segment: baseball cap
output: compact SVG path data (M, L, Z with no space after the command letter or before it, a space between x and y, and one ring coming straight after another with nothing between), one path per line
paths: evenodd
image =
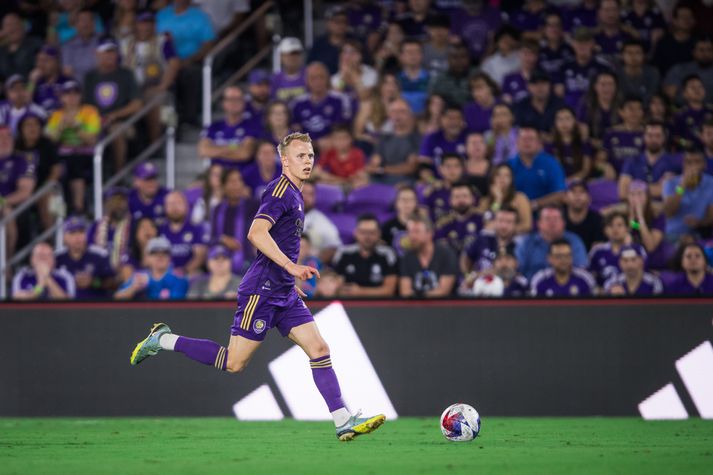
M62 84L62 92L79 91L81 91L81 86L78 81L71 79Z
M231 254L225 246L219 244L213 246L209 251L208 255L208 259L215 259L220 257L229 258Z
M158 175L158 171L156 167L153 163L149 162L143 162L136 166L133 172L133 177L145 180L152 179L156 178Z
M551 82L551 79L549 75L545 72L541 70L535 70L531 75L528 82L529 84L544 82Z
M85 231L88 227L88 223L83 217L79 216L73 216L66 219L63 229L65 233L70 233L80 231Z
M107 200L115 196L122 196L126 198L128 195L128 191L125 187L114 186L105 190L103 194L103 199Z
M26 84L26 81L24 77L20 74L13 74L5 81L5 85L4 85L6 90L9 89L17 84Z
M169 240L163 236L161 236L150 239L146 247L146 252L149 254L161 252L166 253L170 253L171 248L171 244Z
M252 85L258 84L266 82L270 82L270 74L266 70L262 69L256 69L251 71L249 75L248 80L249 84Z
M136 18L137 21L146 22L153 22L155 19L153 12L149 11L143 11L138 14Z
M109 37L105 37L100 40L96 48L96 52L104 52L114 50L118 50L119 47L117 43L113 38Z
M278 46L278 51L282 54L288 54L296 52L303 52L304 50L303 46L301 42L298 38L292 37L284 37L280 42Z
M578 41L584 42L593 40L594 36L592 29L584 26L580 26L575 29L573 35L573 40Z
M621 257L629 258L638 256L646 261L646 255L642 247L630 245L626 245L621 248L620 254L620 258Z

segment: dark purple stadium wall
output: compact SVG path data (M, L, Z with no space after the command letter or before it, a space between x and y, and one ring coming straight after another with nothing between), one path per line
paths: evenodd
M483 414L509 416L638 416L637 404L671 381L690 415L698 415L674 366L675 361L703 342L713 339L713 300L672 300L515 301L385 302L344 302L346 312L397 413L403 416L434 416L452 402L465 401L474 404ZM292 345L273 330L244 373L237 375L225 374L193 362L178 354L162 354L135 368L128 365L129 352L154 321L167 321L176 333L226 342L234 305L227 303L163 303L87 304L70 303L50 305L0 304L0 416L231 416L233 404L260 385L268 383L285 415L291 414L267 366ZM326 303L312 303L315 312Z

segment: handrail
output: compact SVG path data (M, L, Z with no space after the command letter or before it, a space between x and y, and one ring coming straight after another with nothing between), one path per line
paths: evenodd
M236 71L220 86L212 93L212 100L214 101L219 98L222 93L226 88L240 80L243 77L266 57L269 55L272 50L272 45L268 44L245 63Z
M266 13L274 5L274 1L268 0L255 10L234 30L211 48L204 58L202 72L202 103L203 107L202 116L202 125L209 126L212 119L212 69L215 56L232 43L240 35Z
M163 145L167 139L165 135L155 141L150 145L140 154L115 173L102 187L102 191L118 183L123 178L131 172L135 166L146 160Z

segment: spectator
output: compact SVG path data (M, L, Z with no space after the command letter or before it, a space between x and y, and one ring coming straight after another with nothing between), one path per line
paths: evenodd
M257 209L256 201L246 198L250 195L239 170L228 169L223 172L221 180L223 190L222 194L223 198L221 202L214 207L211 216L210 226L212 243L221 244L227 248L232 254L232 270L235 274L243 275L253 257L254 250L247 240L247 233L252 219Z
M698 76L704 84L705 90L705 95L708 100L713 99L713 39L709 36L705 36L697 39L693 51L693 61L685 63L678 63L670 69L664 80L664 90L670 99L680 103L683 81L688 77L692 75Z
M574 51L574 58L565 62L561 70L557 75L555 90L556 94L563 97L567 105L576 109L581 100L589 88L590 81L598 74L609 69L609 65L602 59L594 54L595 43L592 31L585 27L578 27L574 32L572 44Z
M529 95L515 104L513 110L518 126L523 127L533 127L542 132L548 133L554 125L555 112L565 105L562 100L552 93L551 80L549 76L541 71L534 71L531 75L528 82L528 89Z
M37 116L44 120L47 118L46 112L38 105L31 102L31 94L27 87L27 83L24 77L18 75L14 75L5 80L5 89L7 100L0 102L0 125L5 125L9 126L14 137L17 133L17 126L20 119L25 115L29 113Z
M545 144L545 151L555 157L563 168L567 182L579 180L585 180L589 177L592 170L592 148L588 141L583 138L577 123L574 111L569 106L565 106L556 111L554 126L552 133L552 141Z
M445 153L455 153L462 157L465 153L465 143L466 133L465 124L462 111L458 107L452 106L447 106L444 111L441 121L441 126L440 130L425 136L421 144L419 160L424 167L427 173L438 169Z
M564 170L557 160L543 150L541 141L536 130L531 127L524 126L519 129L518 136L518 154L508 161L513 173L513 179L516 189L523 192L527 196L534 211L546 205L560 203L566 188Z
M458 271L457 256L445 245L438 243L434 243L434 232L432 222L427 218L413 214L407 222L408 237L412 247L403 257L400 263L400 270L399 287L401 296L407 298L411 297L428 298L446 297L451 295L454 290Z
M519 59L519 64L517 69L509 73L504 76L502 82L503 100L508 103L516 103L528 97L529 95L528 86L529 80L538 65L539 44L534 41L524 41L518 51Z
M244 94L238 86L228 86L223 92L222 106L224 113L224 118L214 122L203 131L198 146L198 153L201 157L210 159L212 165L216 164L227 169L237 169L242 172L252 162L255 151L257 137L263 134L255 128L255 122L245 117L245 99Z
M92 105L82 104L81 97L81 86L77 81L71 80L64 83L61 96L62 107L52 113L46 127L46 135L56 143L59 156L63 163L65 172L64 178L69 181L69 185L71 192L71 208L75 214L84 214L86 209L85 204L85 195L87 183L92 177L93 150L101 129L101 121L98 110Z
M479 197L484 196L488 193L489 183L489 179L492 169L492 163L488 154L488 148L485 139L482 134L471 132L466 137L465 148L466 150L464 168L466 181L475 187Z
M406 6L407 10L396 18L407 38L423 41L427 38L427 33L428 19L435 13L431 9L431 0L409 0Z
M550 10L545 15L545 19L543 31L543 38L540 42L539 56L538 61L539 67L548 74L554 77L558 75L566 62L574 59L574 52L564 39L562 18L559 12L555 10Z
M529 279L537 272L547 267L547 257L551 243L564 238L570 243L574 266L584 268L587 264L587 256L586 249L581 239L575 234L565 230L565 223L561 209L555 206L549 205L540 211L537 223L537 231L530 234L517 243L515 252L523 275Z
M676 64L689 62L692 58L692 54L695 44L695 40L692 34L696 23L691 6L684 2L680 2L674 7L669 31L665 34L657 44L652 63L658 67L661 74L664 78L666 74L671 67Z
M533 296L558 297L584 297L594 295L596 286L594 279L587 271L573 266L573 253L572 246L567 239L560 238L555 240L550 244L547 259L550 267L538 271L531 279L531 292Z
M481 71L489 76L499 87L503 87L503 81L506 76L518 70L521 65L521 58L517 48L519 39L519 35L517 30L508 24L500 28L495 35L494 41L496 48L494 52L483 60L481 66Z
M145 252L148 256L148 268L134 273L127 281L122 284L114 296L117 300L126 300L138 298L143 298L151 300L173 300L185 298L188 290L188 280L174 273L171 264L171 243L164 237L150 239Z
M295 127L311 135L312 140L316 141L320 150L326 150L330 146L328 137L331 132L333 126L350 121L352 115L350 102L345 95L329 90L329 78L328 71L323 64L318 62L309 64L306 71L307 93L295 99L292 104L292 118L295 122Z
M22 76L29 75L35 64L35 60L37 53L42 46L41 40L33 36L27 36L22 17L18 13L10 12L2 18L3 45L0 48L0 77L4 80L8 79L11 75L18 74Z
M290 127L291 121L290 111L288 106L285 102L279 101L273 101L267 105L264 113L265 119L265 125L263 129L262 139L268 141L275 147L281 142L284 137L288 135L291 131Z
M706 93L704 84L698 76L693 75L684 79L682 88L685 104L675 116L673 120L674 142L679 148L684 149L691 146L698 147L702 146L700 138L701 129L703 122L707 119L713 119L713 107L705 102L705 97Z
M90 15L89 20L93 26L93 30L100 34L104 33L104 26L99 15L92 10L87 4L85 7L83 0L62 0L57 3L60 8L58 12L53 12L52 19L52 23L48 31L48 41L54 44L65 44L78 36L80 28L80 24L79 16L87 13Z
M592 28L597 25L597 16L598 4L597 0L584 0L576 6L565 11L565 30L569 32L576 31L577 28L583 27Z
M246 167L243 176L245 183L252 191L252 198L259 199L269 183L278 178L281 174L279 163L279 157L275 146L271 143L264 141L260 141L256 148L255 161Z
M322 272L322 264L318 257L313 254L311 243L307 235L303 234L300 241L300 247L297 262L297 264L310 266ZM305 294L308 298L312 298L315 294L317 287L317 279L316 275L312 275L309 279L305 280L296 279L296 284ZM331 269L325 269L325 271L331 271Z
M436 75L431 74L433 78L429 87L429 91L431 95L435 94L444 98L446 102L454 104L462 108L471 97L469 85L470 67L470 59L467 49L462 45L451 45L448 50L447 68Z
M80 299L100 299L107 296L107 292L115 287L115 273L111 266L106 250L96 246L88 246L87 235L88 224L82 217L69 217L64 224L64 241L65 249L55 254L57 269L63 269L71 275L76 285L76 297Z
M663 210L666 215L666 237L670 242L674 242L686 235L697 235L703 227L713 225L713 177L704 173L706 165L703 155L699 150L686 151L683 160L682 175L671 178L663 184Z
M305 210L304 228L303 232L308 236L315 253L322 262L331 262L333 256L336 251L342 244L337 228L323 212L315 208L316 192L314 183L310 182L304 182L302 189L302 193Z
M73 77L81 83L83 83L87 73L95 68L97 64L95 52L100 42L100 35L96 32L93 12L88 9L83 9L78 11L75 17L76 36L61 46L61 56L63 69L63 73L68 76Z
M315 290L313 296L317 298L333 299L339 297L339 290L343 282L342 277L338 275L335 271L329 268L326 268L321 271L321 278L317 281Z
M710 118L703 122L701 133L701 140L703 144L703 149L706 160L706 173L713 176L713 118Z
M402 93L402 97L406 100L412 110L416 114L421 114L424 110L428 92L428 86L430 79L428 71L423 68L423 46L418 40L408 39L401 43L399 51L399 60L401 68L397 76Z
M134 33L123 38L120 43L121 61L123 66L133 71L137 85L141 93L142 100L149 101L153 96L167 91L172 88L180 69L180 61L178 57L170 34L165 32L160 34L156 34L154 14L148 11L138 14ZM161 129L160 106L157 106L150 111L146 117L149 138L152 143L160 137Z
M606 281L603 288L605 294L613 296L649 296L658 295L663 292L663 286L660 279L656 276L650 273L644 271L646 259L646 255L642 251L640 247L628 245L622 247L619 257L618 267L622 270L610 278Z
M604 134L602 140L602 149L598 154L597 160L599 169L611 167L614 169L614 176L618 176L625 162L640 155L643 150L643 128L644 109L640 97L627 97L620 104L618 114L622 122L609 128Z
M451 14L451 33L455 36L460 37L463 44L467 45L472 59L479 60L487 49L492 40L493 32L498 30L502 22L502 16L500 11L496 8L492 7L485 2L474 0L462 1L462 7L454 10Z
M15 153L12 135L9 127L0 125L0 168L2 172L0 176L0 212L3 217L8 216L14 208L28 199L34 191L36 182L36 164ZM14 254L18 233L16 223L13 220L7 223L6 231L7 235L7 253L10 257Z
M580 237L588 251L595 243L604 241L605 237L603 233L603 221L600 213L591 208L591 197L585 183L582 181L576 180L569 183L568 190L565 195L565 214L566 230Z
M598 32L594 38L603 57L612 61L617 59L626 40L630 39L635 32L630 30L628 27L623 27L621 23L621 6L618 0L601 0L597 14L598 20Z
M145 251L147 245L150 240L159 236L159 228L151 218L145 217L137 221L132 228L132 235L126 253L121 256L121 263L119 273L121 282L127 281L135 271L148 268L148 255Z
M618 96L618 84L616 76L610 72L600 72L590 83L587 94L582 100L576 110L577 116L586 137L590 139L595 146L601 146L603 136L605 131L616 124L619 105Z
M185 195L180 191L173 191L166 194L165 201L166 222L159 227L159 234L167 239L171 244L171 264L176 274L194 277L201 273L206 260L208 237L206 228L191 224L188 213L189 209Z
M168 192L158 181L158 169L152 162L143 162L136 166L133 172L133 187L128 197L129 203L129 208L132 220L135 222L144 217L149 217L156 221L159 226L165 221L165 197Z
M447 104L444 98L437 94L430 94L427 100L425 109L418 119L418 131L424 136L438 131L441 127L441 120Z
M626 214L622 212L614 212L607 215L604 224L604 231L607 237L607 242L598 243L593 246L589 254L589 270L596 279L599 285L603 285L607 280L616 275L621 270L619 267L619 260L622 250L625 246L636 248L637 252L646 255L643 247L633 242L630 232Z
M450 211L438 220L435 227L435 239L439 242L450 246L458 255L475 241L478 232L482 227L482 216L475 205L475 198L473 188L465 182L459 182L451 186L449 199Z
M681 172L681 161L680 157L667 153L665 148L666 140L666 132L664 123L657 121L651 121L645 125L643 137L644 151L637 156L629 158L624 162L618 182L618 191L620 199L625 199L629 192L629 186L633 180L639 180L648 184L648 190L651 197L657 200L661 200L663 184L668 180Z
M251 71L248 77L248 94L246 98L245 115L258 124L262 124L266 122L266 112L270 103L271 96L270 95L270 73L264 69L256 69ZM286 123L289 125L289 121Z
M424 64L430 75L433 78L447 72L449 65L451 53L449 46L450 19L447 15L439 13L440 14L429 15L426 20L426 25L427 39L424 43ZM467 51L464 47L459 45L463 52L465 59L465 72L468 69L469 55ZM466 73L464 79L468 79Z
M274 73L271 79L271 95L273 99L287 102L306 93L306 83L304 61L304 50L302 44L299 39L292 37L287 37L282 39L277 48L281 59L281 67L280 71Z
M632 39L625 42L623 46L621 55L622 63L617 69L618 82L621 86L621 92L623 96L636 96L641 97L644 102L648 103L651 98L658 90L660 81L660 76L658 70L653 66L646 63L646 58L644 45L641 41Z
M502 280L504 285L503 296L507 298L522 297L529 295L529 283L525 277L518 273L518 261L514 254L508 250L498 253L493 262L492 272Z
M191 215L191 221L195 224L205 223L211 214L214 207L222 201L222 193L223 193L221 180L222 180L223 169L218 165L210 165L202 176L200 186L202 190L202 194L193 205Z
M88 239L90 244L94 244L108 252L109 257L112 268L118 269L122 262L122 258L128 251L131 226L131 217L128 204L128 191L122 188L114 187L104 191L104 216L92 224L88 232Z
M140 110L142 104L133 73L129 70L119 65L118 45L112 38L104 38L96 48L97 67L86 74L84 81L82 102L95 106L99 111L102 121L102 127L111 133L121 126L121 121L130 117ZM112 143L112 147L115 169L120 170L126 162L128 140L133 137L134 131L123 131Z
M500 102L493 107L490 122L490 130L486 131L484 136L490 152L492 164L497 165L506 162L516 154L517 146L517 129L514 125L515 121L514 115L509 105Z
M485 73L480 72L473 75L469 81L471 93L473 101L466 103L463 109L468 131L478 132L482 133L490 129L491 116L494 108L498 101L499 91L497 84Z
M517 212L513 207L505 206L495 212L492 229L484 229L479 232L476 239L464 248L464 252L460 256L460 268L462 273L467 276L471 271L480 272L491 268L497 256L503 253L513 254L515 250L515 241L517 221Z
M683 272L666 289L666 293L679 296L684 295L713 295L713 275L708 270L704 250L700 244L694 243L684 244L679 255L679 260L680 266Z
M389 104L388 109L389 119L393 125L393 133L385 134L378 142L367 169L373 181L383 183L393 184L405 181L411 181L417 168L420 137L415 128L415 120L412 112L407 102L402 99L396 99Z
M64 84L74 79L69 76L65 75L62 71L59 55L59 51L56 47L49 45L44 45L37 55L36 66L30 74L30 90L34 91L33 98L33 102L38 105L46 112L50 113L61 107L61 96Z
M523 32L523 39L538 40L548 7L546 0L525 0L521 8L514 10L509 17L510 23L513 27Z
M622 23L627 27L636 33L644 48L642 52L653 50L657 43L665 34L666 22L658 7L650 0L632 0L627 13L622 16Z
M372 91L369 97L360 101L357 113L354 122L354 131L355 139L370 144L376 144L381 136L386 134L393 133L393 123L389 120L387 110L389 104L396 99L400 98L400 93L398 81L393 74L384 74L381 78L376 91Z
M199 278L191 282L187 297L191 299L214 300L234 300L237 296L237 289L242 279L231 272L231 268L230 251L222 245L215 245L209 250L207 263L208 271L208 275Z
M423 191L423 201L432 220L437 221L451 210L449 205L451 188L454 184L460 182L464 176L464 169L463 162L459 154L453 153L445 153L441 161L439 167L439 174L441 178L430 183Z
M364 152L354 145L350 130L347 126L338 125L333 128L330 141L333 147L325 151L316 167L316 174L318 181L347 187L351 189L366 185L368 181L368 176L365 170L365 160Z
M15 150L36 166L36 184L38 189L51 180L58 182L62 174L62 165L59 161L56 146L43 133L42 119L32 114L27 114L20 119L18 126L18 135L15 142ZM49 205L52 195L46 194L38 200L37 205L42 230L47 229L54 224L55 218L50 212Z
M399 63L399 58L400 48L405 38L403 30L400 24L395 21L389 21L386 27L386 31L380 43L375 49L374 56L375 67L384 74L397 74L400 68Z
M354 235L356 240L355 244L340 247L333 258L333 267L344 281L339 290L340 295L351 297L393 297L396 291L398 270L396 253L388 246L380 244L380 232L378 220L371 214L365 214L358 217Z
M518 216L516 232L519 234L529 233L532 228L532 211L530 203L525 194L516 190L513 178L513 172L511 167L506 162L495 167L491 172L489 182L489 190L487 195L480 200L479 205L479 211L484 214L486 222L486 228L490 227L488 223L499 209L509 206L516 210Z
M658 92L653 95L649 101L647 109L647 116L648 120L660 121L666 124L666 128L670 130L670 121L672 114L671 105L666 95L660 92Z
M118 0L114 10L110 29L120 41L128 37L133 33L136 23L138 15L138 0Z
M33 247L29 266L24 267L17 272L13 280L12 289L12 298L19 300L62 300L75 298L75 284L74 279L70 273L64 269L56 269L53 251L50 245L44 242L40 242Z
M349 27L347 13L345 9L339 5L334 5L328 9L325 16L326 20L326 34L316 38L307 58L308 63L319 61L327 67L330 75L337 74L340 68L340 51L347 40L347 32Z
M338 71L331 76L330 83L333 90L349 94L352 98L360 100L367 98L373 89L377 84L379 78L376 70L370 66L363 63L362 45L356 40L347 40L342 46L339 55L339 64Z
M396 215L392 218L382 224L381 231L382 240L396 251L400 257L409 246L408 240L406 236L406 225L409 217L415 213L419 213L418 206L418 198L415 190L408 186L402 186L397 189L396 198L394 204Z

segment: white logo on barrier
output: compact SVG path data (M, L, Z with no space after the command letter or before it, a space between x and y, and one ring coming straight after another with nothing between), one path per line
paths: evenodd
M314 316L321 333L330 346L331 359L339 380L344 401L350 409L355 410L360 408L367 414L383 413L390 419L397 419L397 413L341 303L333 303ZM330 415L325 403L314 384L308 358L299 347L294 346L269 363L269 369L293 417L298 420L331 420ZM239 420L259 420L264 415L264 420L274 420L275 412L271 409L276 402L270 388L265 384L234 404L234 413ZM238 406L251 408L251 414L237 410Z

